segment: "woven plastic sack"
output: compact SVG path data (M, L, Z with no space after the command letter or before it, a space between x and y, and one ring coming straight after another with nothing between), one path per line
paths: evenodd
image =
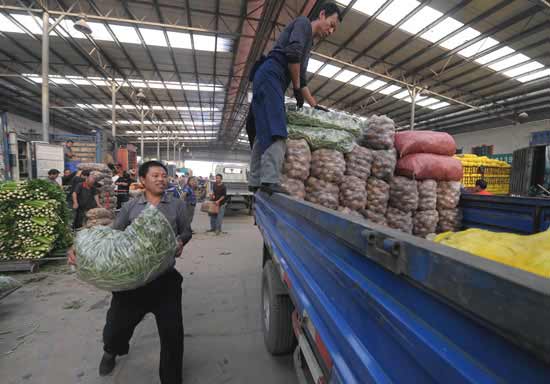
M422 153L428 153L446 156L453 156L456 151L456 145L455 141L451 135L445 132L423 131L405 131L401 132L397 132L395 136L395 146L401 158L409 154Z
M394 121L385 115L382 116L372 115L363 126L363 132L359 142L362 145L374 149L381 150L394 148L395 126Z
M389 204L393 207L405 212L411 212L417 210L418 206L418 195L417 182L414 180L399 176L395 176L390 182L390 197Z
M360 211L362 214L367 220L380 225L386 225L386 219L385 212L383 213L374 210L368 209Z
M415 212L413 219L413 234L424 238L428 235L436 232L439 219L439 213L435 210L427 210L425 211L419 211Z
M446 209L453 209L457 207L459 203L460 199L461 191L461 182L439 182L437 188L437 210Z
M340 187L340 202L341 206L347 207L355 211L365 208L367 202L367 198L366 183L365 181L355 176L344 176L343 180L339 187Z
M111 291L122 291L134 289L147 284L172 267L177 247L175 234L168 220L158 209L152 206L147 206L142 212L123 232L107 227L102 226L83 230L78 233L75 240L75 250L77 258L77 271L80 279L100 289Z
M418 209L420 211L424 211L435 210L437 206L437 182L434 180L425 180L423 181L418 181L417 185L418 187L418 196L419 194Z
M433 179L439 181L460 181L463 176L463 172L462 163L457 159L453 157L430 154L420 153L405 156L398 160L395 172L395 174L419 180Z
M521 235L506 233L494 232L478 229L469 229L464 231L455 233L446 233L436 236L434 241L452 247L519 269L548 278L550 278L550 232L548 231L532 235Z
M345 153L352 151L355 145L355 137L351 134L345 131L323 128L308 127L292 125L288 124L288 139L305 139L309 144L312 150L323 149L333 149Z
M113 220L108 218L99 218L97 219L87 220L84 226L86 228L90 228L98 226L110 226L113 224Z
M345 155L346 164L346 168L345 175L355 176L363 180L367 180L371 173L371 169L373 160L373 151L367 148L356 145L353 150Z
M306 182L306 195L305 200L318 204L322 205L328 208L336 210L339 205L339 189L338 185L318 179L313 177L309 177Z
M371 175L384 180L389 180L393 177L397 161L397 157L396 152L393 148L389 150L383 150L373 151L373 161L371 171Z
M287 177L304 181L309 177L311 158L311 152L307 141L303 139L297 140L287 140L287 146L285 158L283 165L283 172Z
M300 199L304 199L306 195L304 182L301 180L290 178L283 175L281 181L281 186L287 190L290 195Z
M76 167L80 170L86 170L102 172L107 173L111 173L111 172L110 168L106 165L102 163L81 163Z
M337 184L342 182L346 168L346 164L342 153L335 150L325 149L320 149L312 152L311 169L311 176L318 178L325 181Z
M371 211L377 212L382 215L385 215L387 209L388 203L390 196L390 188L389 184L382 180L374 177L370 177L367 181L367 209Z
M437 233L452 231L457 231L461 229L462 216L461 211L457 208L452 209L438 209L439 219L437 227Z
M86 212L86 217L91 220L102 219L112 219L113 217L112 213L110 210L103 208L93 208L95 209L91 209Z
M388 227L399 230L406 233L412 234L413 226L412 212L405 212L393 207L389 207L386 213L386 222Z
M346 207L341 206L337 208L338 212L349 215L359 218L363 218L363 215L358 212L347 207Z

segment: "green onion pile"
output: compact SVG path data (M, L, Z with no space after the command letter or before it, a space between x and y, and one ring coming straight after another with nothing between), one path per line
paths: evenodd
M23 182L17 182L9 181L0 183L0 260L35 260L44 257L53 249L65 249L72 244L72 236L69 223L70 212L66 204L65 196L62 189L50 182L43 180L31 180Z

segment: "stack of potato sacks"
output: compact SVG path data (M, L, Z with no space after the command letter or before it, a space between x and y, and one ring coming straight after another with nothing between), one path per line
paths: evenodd
M412 232L418 236L425 237L431 233L459 230L461 221L460 212L457 207L460 199L460 193L462 173L462 165L453 156L456 150L456 145L453 138L447 133L427 131L408 131L396 133L395 144L400 157L397 163L395 174L394 183L402 184L401 188L396 187L396 200L407 206L412 214ZM412 186L409 198L403 198L403 191L406 180L417 183L417 203L413 210ZM394 191L392 183L392 196Z
M86 221L84 227L89 228L97 226L111 226L113 223L113 213L111 210L104 208L94 208L86 212Z
M113 217L117 203L117 199L112 178L112 172L105 164L97 163L79 163L78 168L82 170L89 170L96 179L96 186L98 190L100 203L105 208L111 212Z

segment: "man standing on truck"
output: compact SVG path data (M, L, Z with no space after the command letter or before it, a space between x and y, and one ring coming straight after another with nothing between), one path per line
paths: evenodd
M253 96L251 106L252 120L257 130L251 155L249 189L254 192L260 188L267 193L279 192L288 193L280 185L280 176L286 148L286 140L287 134L284 96L289 84L292 83L294 95L298 108L302 108L306 100L310 106L320 110L328 111L326 108L319 106L307 87L306 72L313 40L325 38L333 33L341 20L341 11L335 3L326 3L321 8L317 19L310 21L306 16L301 16L292 21L282 32L268 56L260 59L253 67L250 78L253 82Z

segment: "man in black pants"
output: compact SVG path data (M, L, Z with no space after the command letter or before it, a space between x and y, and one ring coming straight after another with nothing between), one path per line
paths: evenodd
M182 384L183 349L182 290L181 286L183 279L174 267L170 270L145 286L129 291L114 292L103 332L104 354L99 367L99 374L103 376L111 373L114 369L116 356L125 355L129 350L129 343L135 328L147 313L154 313L160 338L161 349L159 373L162 384ZM188 222L188 213L184 201L174 198L169 194L164 193L167 186L167 170L162 163L153 161L143 163L139 170L140 180L146 190L142 197L131 200L123 206L113 225L115 229L124 230L143 210L149 204L155 205L166 217L177 235L179 247L175 257L179 257L183 247L191 238L191 232Z

